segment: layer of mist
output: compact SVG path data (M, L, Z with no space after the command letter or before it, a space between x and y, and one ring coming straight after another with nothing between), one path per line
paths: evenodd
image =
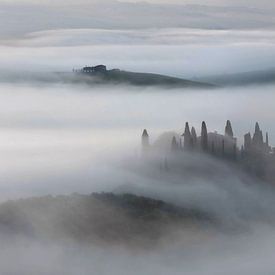
M47 79L52 72L70 72L74 69L80 69L86 65L91 66L104 63L109 69L116 68L128 71L161 74L194 80L213 75L219 75L238 74L243 72L268 70L274 67L273 58L275 51L274 44L275 38L273 30L228 31L222 30L197 30L178 28L176 29L122 30L74 29L43 31L35 33L29 33L21 38L16 37L9 40L1 40L0 51L1 62L0 67L0 79L12 81L32 78ZM253 75L253 84L257 76ZM264 84L261 80L260 84Z
M253 130L256 120L260 123L262 130L270 132L270 144L275 144L274 84L264 82L246 87L227 87L211 90L170 89L151 87L140 88L129 85L88 85L80 82L72 83L61 80L55 72L65 72L88 65L105 64L109 67L135 71L159 73L191 79L213 75L273 67L274 43L273 32L193 31L180 29L156 31L104 31L104 35L97 30L78 29L33 33L20 39L2 40L0 48L0 224L0 274L103 274L186 274L190 275L215 274L273 274L273 248L275 208L274 204L275 194L273 187L245 173L235 166L201 154L184 154L178 159L171 160L169 155L170 145L162 149L165 153L146 160L141 152L141 136L143 129L147 128L152 142L158 146L166 137L169 144L173 135L179 136L183 133L186 120L199 130L202 120L207 121L208 130L223 133L226 120L230 118L239 147L243 142L243 134ZM113 205L99 199L103 192L111 193L121 203ZM164 156L175 163L174 168L163 172ZM135 201L134 206L124 205L124 196L128 196ZM206 224L197 219L197 212L212 221ZM193 214L182 220L176 213L190 213L190 208ZM137 212L146 202L149 209L148 213ZM94 230L95 221L100 221L99 230ZM217 38L217 43L213 45L213 37Z
M159 158L148 164L141 159L140 146L140 136L144 128L148 129L153 140L157 140L162 131L172 131L182 135L185 121L189 121L198 128L203 119L208 121L209 130L217 130L222 133L225 120L230 118L236 135L241 143L243 134L252 129L255 121L260 121L262 128L274 132L273 86L267 86L244 89L221 89L210 91L191 91L171 90L167 93L153 88L141 89L130 87L88 87L84 85L21 83L13 84L5 82L1 84L0 93L1 131L0 140L1 186L1 201L47 195L69 195L73 193L88 194L96 192L130 193L160 200L178 207L195 209L206 213L218 221L220 227L193 229L186 228L180 232L177 223L165 232L159 240L157 246L152 246L147 252L137 247L95 244L81 244L73 238L62 238L55 240L38 238L36 234L25 236L23 231L10 239L4 234L1 239L5 253L2 251L2 271L31 275L43 269L44 274L66 273L71 274L78 272L89 274L91 269L97 273L106 274L117 272L124 274L136 274L141 272L149 274L178 274L183 271L187 274L205 274L205 264L208 272L216 275L221 269L229 274L242 270L242 274L258 274L255 268L267 273L271 271L270 258L266 256L264 264L260 255L263 251L273 252L268 239L274 237L273 222L275 210L273 203L275 195L273 189L264 183L248 176L232 167L207 157L185 155L180 162L180 170L169 174L159 171ZM16 265L10 265L6 259L14 254ZM50 230L54 230L55 226L48 223ZM271 145L275 141L271 133ZM31 264L35 258L35 267ZM123 224L134 224L128 221Z

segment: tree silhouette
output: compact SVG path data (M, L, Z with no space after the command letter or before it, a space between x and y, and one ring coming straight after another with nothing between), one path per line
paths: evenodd
M203 151L207 151L208 149L208 134L206 124L203 120L202 124L201 133L201 147Z
M184 149L188 149L187 150L191 148L192 144L192 141L191 134L188 122L186 122L184 136Z
M226 126L225 129L225 135L233 138L234 135L233 132L230 120L227 120Z

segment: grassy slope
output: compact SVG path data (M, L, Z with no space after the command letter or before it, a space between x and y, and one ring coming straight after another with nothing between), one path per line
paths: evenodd
M144 73L132 72L116 70L111 70L104 73L93 73L89 74L81 73L76 74L72 77L71 75L60 74L58 75L64 78L68 81L72 81L76 83L97 84L102 84L106 85L110 84L129 85L145 87L155 86L167 88L183 88L206 89L212 89L218 87L211 84L200 82L193 81L179 78L162 75L158 74L148 73Z
M128 83L132 85L143 86L159 86L182 87L203 88L213 88L214 86L210 84L197 82L168 76L156 74L148 73L141 73L122 71L108 71L108 73L102 78L109 81L118 82Z
M78 195L53 197L51 196L6 202L0 205L0 233L12 233L54 239L69 239L79 241L88 242L124 243L130 243L134 244L139 243L153 244L168 232L173 232L179 230L185 230L191 227L197 228L213 221L207 215L196 210L179 208L156 200L132 195L94 194L92 195Z

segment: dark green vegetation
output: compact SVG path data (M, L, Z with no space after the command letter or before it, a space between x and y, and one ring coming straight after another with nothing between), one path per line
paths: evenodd
M158 74L146 73L141 73L131 72L125 71L116 70L112 71L108 71L106 74L102 75L102 79L109 82L122 83L129 84L139 86L158 86L177 87L206 88L214 88L214 85L209 85L211 84L197 82L179 78L162 75Z
M211 89L216 87L215 85L178 78L158 74L148 73L131 72L118 70L107 70L106 72L96 73L77 73L73 78L73 82L81 82L89 84L100 84L109 85L107 84L116 85L129 85L145 87L148 86L158 86L168 88L183 88L206 89Z
M124 195L104 194L60 196L55 197L50 196L13 201L6 202L0 205L0 233L6 233L21 234L32 237L51 239L66 239L89 243L98 243L119 244L123 243L144 245L156 243L160 238L171 233L190 229L194 230L213 222L208 215L200 211L189 209L183 209L157 200L126 194Z

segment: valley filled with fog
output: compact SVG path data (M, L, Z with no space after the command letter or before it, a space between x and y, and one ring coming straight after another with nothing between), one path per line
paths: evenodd
M54 193L68 193L86 191L110 191L114 184L123 184L131 180L128 170L123 169L123 160L128 157L139 158L141 153L141 135L144 128L148 130L154 142L162 132L174 131L178 134L183 134L185 122L188 121L200 131L201 120L206 120L210 131L223 132L225 121L230 118L240 145L243 143L243 135L253 129L255 122L259 121L263 129L272 133L274 129L273 86L241 88L229 88L210 90L188 90L152 88L143 88L111 86L99 86L91 87L78 85L56 84L51 85L26 83L21 84L2 83L0 89L0 121L1 125L0 146L2 153L0 157L1 161L1 199L14 198L12 196L31 195L34 190L37 194ZM275 142L275 137L270 133L270 143Z
M101 274L109 274L115 270L123 270L122 274L154 273L164 274L172 270L173 274L180 274L183 270L188 274L206 274L204 266L213 274L219 274L218 269L228 269L222 274L233 274L235 264L243 263L243 274L256 274L255 267L268 272L272 269L271 260L272 250L269 239L275 234L271 220L275 212L273 202L275 194L273 189L259 181L248 177L214 160L202 157L197 159L187 155L185 159L187 167L205 166L214 175L202 175L192 174L188 176L174 175L164 176L157 170L134 166L141 161L141 133L144 128L148 129L153 143L164 131L172 131L180 135L184 130L184 124L187 120L199 130L202 119L207 121L209 130L223 132L226 119L231 119L235 134L241 144L245 133L253 129L255 121L259 121L262 127L270 131L270 143L274 144L274 130L273 86L230 88L197 91L191 90L128 87L124 86L91 86L60 83L1 83L0 92L1 131L0 140L0 179L1 201L47 195L69 195L73 193L87 194L98 192L130 193L158 199L180 206L189 206L215 215L224 224L221 232L212 229L186 233L191 235L186 245L186 235L175 240L166 240L170 233L164 234L164 240L149 252L133 251L129 254L127 248L120 248L101 246L80 246L80 244L46 244L39 240L22 237L2 242L6 250L1 262L2 269L18 271L22 264L12 268L5 260L10 253L18 257L27 244L28 251L20 261L31 264L34 257L38 267L25 266L26 274L44 267L44 274L52 274L58 272L72 274L79 272L86 274L92 269ZM264 266L259 266L257 260L261 251L269 251ZM54 257L61 259L57 264ZM217 268L217 258L221 267ZM141 271L137 265L142 265Z
M78 30L58 30L33 33L17 39L2 40L0 48L0 202L1 245L0 260L0 274L134 274L186 274L190 275L215 274L272 274L274 248L272 244L275 234L275 188L231 165L206 155L183 153L180 172L163 173L154 161L148 163L143 159L141 149L141 136L144 129L148 129L151 143L158 142L161 135L166 132L181 136L187 121L200 132L201 122L206 120L209 131L223 133L226 121L230 119L240 147L243 143L243 135L254 130L255 122L259 122L262 129L269 132L270 145L275 145L275 135L274 82L240 86L218 85L213 89L200 89L156 87L140 87L128 85L97 85L64 81L55 72L67 73L87 65L105 64L109 67L140 72L152 72L195 80L202 79L206 80L211 76L272 69L274 51L274 31L228 31L175 29L138 31L108 30ZM90 214L100 218L101 210L106 221L103 225L104 229L115 227L115 231L107 234L118 242L106 241L104 237L94 240L89 230L78 231L75 219L68 212L79 205L78 197L103 192L120 195L125 193L162 201L167 204L146 228L152 228L148 238L142 232L144 217L139 215L137 220L116 205L101 203L86 213L85 202L81 218L86 222ZM207 221L198 219L194 223L184 216L169 217L170 205L204 214ZM36 230L24 235L27 226L23 218L35 220ZM124 238L124 228L128 235L139 236L130 245ZM16 222L25 230L13 233ZM62 211L55 209L49 202L62 206ZM122 221L123 228L117 226L115 219ZM154 244L148 243L149 238L155 239ZM71 223L66 232L66 222ZM54 232L58 224L60 231ZM215 46L211 42L215 36Z

